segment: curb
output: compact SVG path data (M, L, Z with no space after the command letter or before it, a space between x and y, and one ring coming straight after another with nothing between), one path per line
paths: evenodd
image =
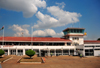
M7 59L1 62L3 63L13 58L14 57L11 57Z
M20 64L41 64L41 62L20 62Z
M22 58L22 57L16 61L18 62L16 63L20 63L20 61Z

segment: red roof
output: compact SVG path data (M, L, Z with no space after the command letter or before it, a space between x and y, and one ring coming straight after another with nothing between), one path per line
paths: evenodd
M100 43L100 41L94 40L85 40L84 43L92 43L90 44L95 43Z
M71 40L63 39L64 38L52 37L32 37L33 38L32 41L67 41L71 42ZM31 37L5 37L4 36L4 41L31 41ZM0 37L0 41L2 41L3 39L3 37Z

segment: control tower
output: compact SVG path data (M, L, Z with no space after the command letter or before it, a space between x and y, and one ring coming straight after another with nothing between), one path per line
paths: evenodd
M71 40L72 40L72 45L76 45L75 46L79 45L83 45L84 43L84 39L83 35L84 37L84 32L85 28L68 28L64 30L63 29L64 37L65 38Z

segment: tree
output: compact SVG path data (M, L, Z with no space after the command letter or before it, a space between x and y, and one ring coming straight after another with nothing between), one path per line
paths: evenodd
M96 39L99 40L100 40L100 38Z
M30 49L29 50L25 52L27 56L29 56L31 60L31 57L35 55L35 51L34 51Z
M1 49L0 50L0 56L1 56L6 53Z

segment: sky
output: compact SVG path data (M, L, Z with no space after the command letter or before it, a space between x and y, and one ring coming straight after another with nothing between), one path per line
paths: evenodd
M47 36L58 37L62 37L64 35L62 31L67 28L70 27L76 27L85 28L85 32L87 32L87 36L84 37L86 41L87 40L98 40L96 39L100 38L100 0L0 0L0 27L1 29L3 25L4 26L4 36L14 36L21 37L23 33L24 38L25 37L30 37L32 35L34 37L43 37ZM0 36L2 36L3 34L3 30L0 31ZM33 31L32 33L32 29L33 27Z

